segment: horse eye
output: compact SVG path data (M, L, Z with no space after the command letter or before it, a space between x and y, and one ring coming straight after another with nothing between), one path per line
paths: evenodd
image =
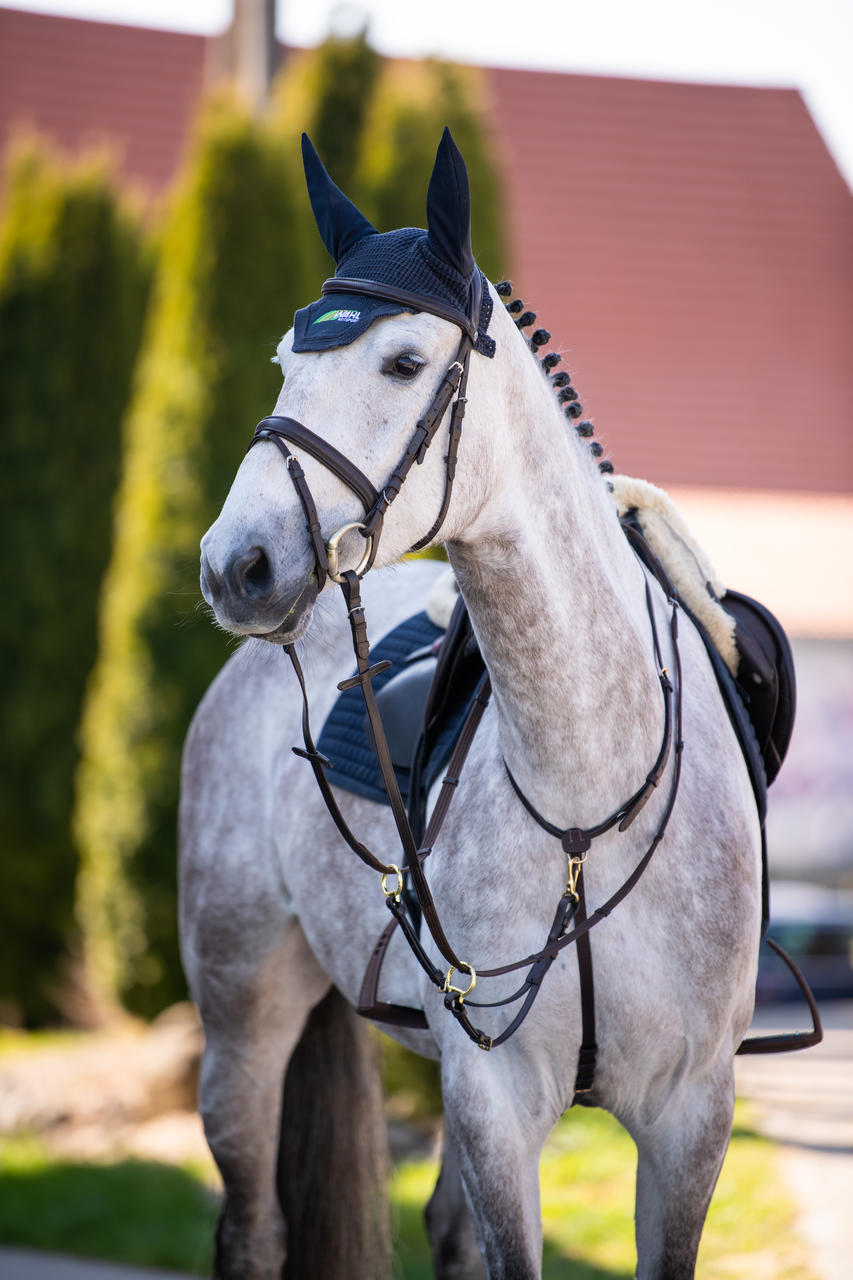
M412 353L403 353L388 363L383 372L391 374L406 380L410 380L417 376L424 363L422 359Z

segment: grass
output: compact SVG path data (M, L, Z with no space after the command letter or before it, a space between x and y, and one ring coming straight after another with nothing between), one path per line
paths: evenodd
M210 1274L212 1255L212 1236L218 1210L217 1197L206 1187L202 1170L129 1159L111 1165L60 1160L50 1155L40 1139L19 1137L0 1142L0 1242L106 1260Z
M209 1275L216 1202L200 1169L129 1160L106 1166L53 1159L38 1140L17 1138L0 1143L0 1242ZM544 1231L544 1280L630 1280L634 1273L633 1188L636 1158L632 1142L611 1117L602 1112L577 1110L560 1121L545 1151L541 1176ZM751 1130L748 1111L739 1106L733 1139L705 1230L697 1275L704 1280L816 1280L793 1228L793 1206L779 1184L772 1145ZM432 1273L421 1214L438 1172L432 1161L408 1161L395 1168L392 1185L398 1280L430 1280Z

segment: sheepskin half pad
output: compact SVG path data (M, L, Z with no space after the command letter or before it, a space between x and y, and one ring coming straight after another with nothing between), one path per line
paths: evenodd
M645 540L664 568L678 595L689 611L706 630L733 677L738 673L739 657L735 636L735 620L718 602L727 590L716 574L704 549L700 547L677 508L665 491L646 481L625 476L615 476L610 479L619 517L634 510Z

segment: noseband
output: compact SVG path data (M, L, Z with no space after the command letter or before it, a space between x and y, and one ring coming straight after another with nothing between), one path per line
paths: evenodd
M367 281L340 277L324 282L323 295L339 292L356 293L400 303L413 312L425 311L457 324L463 332L454 360L443 377L426 412L419 419L405 451L380 492L353 462L297 420L281 416L268 416L258 423L248 449L262 441L273 442L282 454L304 512L314 557L318 593L328 577L343 586L338 554L339 541L347 531L358 530L366 542L365 551L354 573L360 579L374 564L386 512L399 493L414 463L421 465L454 396L445 461L445 487L439 512L429 531L409 549L419 551L432 541L444 522L450 502L464 414L470 356L479 336L473 319L480 316L482 285L480 273L475 270L468 316L437 299ZM357 495L364 509L364 519L343 525L324 542L317 510L302 468L290 445L296 445L320 462Z

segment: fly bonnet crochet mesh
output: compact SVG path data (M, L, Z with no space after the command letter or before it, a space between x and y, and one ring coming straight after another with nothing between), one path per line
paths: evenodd
M427 229L408 228L380 234L331 180L306 134L301 141L310 201L322 239L336 263L335 277L323 285L324 297L295 313L294 352L319 351L352 343L378 318L419 309L443 316L476 335L475 349L491 358L496 346L486 332L492 314L492 301L472 254L470 232L470 201L464 163L447 128L439 146L427 196ZM477 316L471 314L478 292L481 298Z

